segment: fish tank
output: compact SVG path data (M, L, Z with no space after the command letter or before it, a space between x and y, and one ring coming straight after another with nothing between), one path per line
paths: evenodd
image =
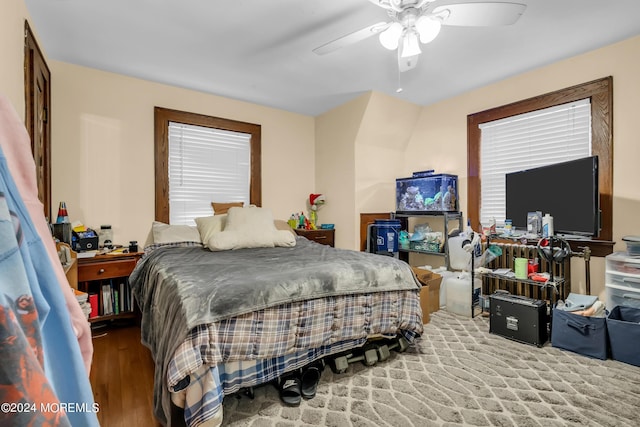
M402 214L428 213L441 212L457 212L459 208L458 201L458 179L457 175L444 174L436 174L429 172L415 172L412 177L396 179L396 212Z

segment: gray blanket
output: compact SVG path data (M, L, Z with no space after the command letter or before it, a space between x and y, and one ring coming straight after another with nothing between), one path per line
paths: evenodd
M142 311L142 342L151 349L156 364L155 387L156 415L162 395L164 414L169 413L166 389L166 368L177 347L185 338L189 330L198 325L211 323L250 312L295 301L359 293L368 293L399 290L418 290L420 286L415 279L409 265L394 258L354 251L337 249L298 238L296 246L291 248L262 248L215 252L199 247L163 247L156 249L139 262L129 279L136 299Z

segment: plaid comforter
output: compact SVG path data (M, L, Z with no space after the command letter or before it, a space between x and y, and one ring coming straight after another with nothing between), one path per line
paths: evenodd
M413 291L397 291L309 300L258 311L213 324L198 326L191 331L188 337L179 347L169 365L167 382L173 394L172 399L177 405L185 408L185 420L187 426L217 425L222 419L221 407L224 396L244 388L272 381L285 372L299 368L319 358L363 345L368 338L380 335L394 337L400 332L410 341L422 332L421 313L418 300ZM304 325L297 329L286 326L293 324Z

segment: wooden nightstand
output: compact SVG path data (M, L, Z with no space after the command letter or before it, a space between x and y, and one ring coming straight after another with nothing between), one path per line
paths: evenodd
M335 235L335 229L321 229L315 230L295 229L296 234L318 243L334 247L335 241L334 237Z
M97 316L92 312L89 322L95 322L125 318L135 318L136 314L134 301L128 281L128 277L133 270L143 253L128 253L130 254L99 255L89 258L78 258L78 289L89 294L90 304L93 299L98 308Z

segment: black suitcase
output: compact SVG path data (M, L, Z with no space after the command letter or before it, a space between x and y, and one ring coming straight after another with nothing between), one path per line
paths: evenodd
M541 347L545 344L548 339L548 321L547 306L545 301L533 299L528 297L513 295L503 292L498 292L490 295L490 332L520 342L534 345Z

